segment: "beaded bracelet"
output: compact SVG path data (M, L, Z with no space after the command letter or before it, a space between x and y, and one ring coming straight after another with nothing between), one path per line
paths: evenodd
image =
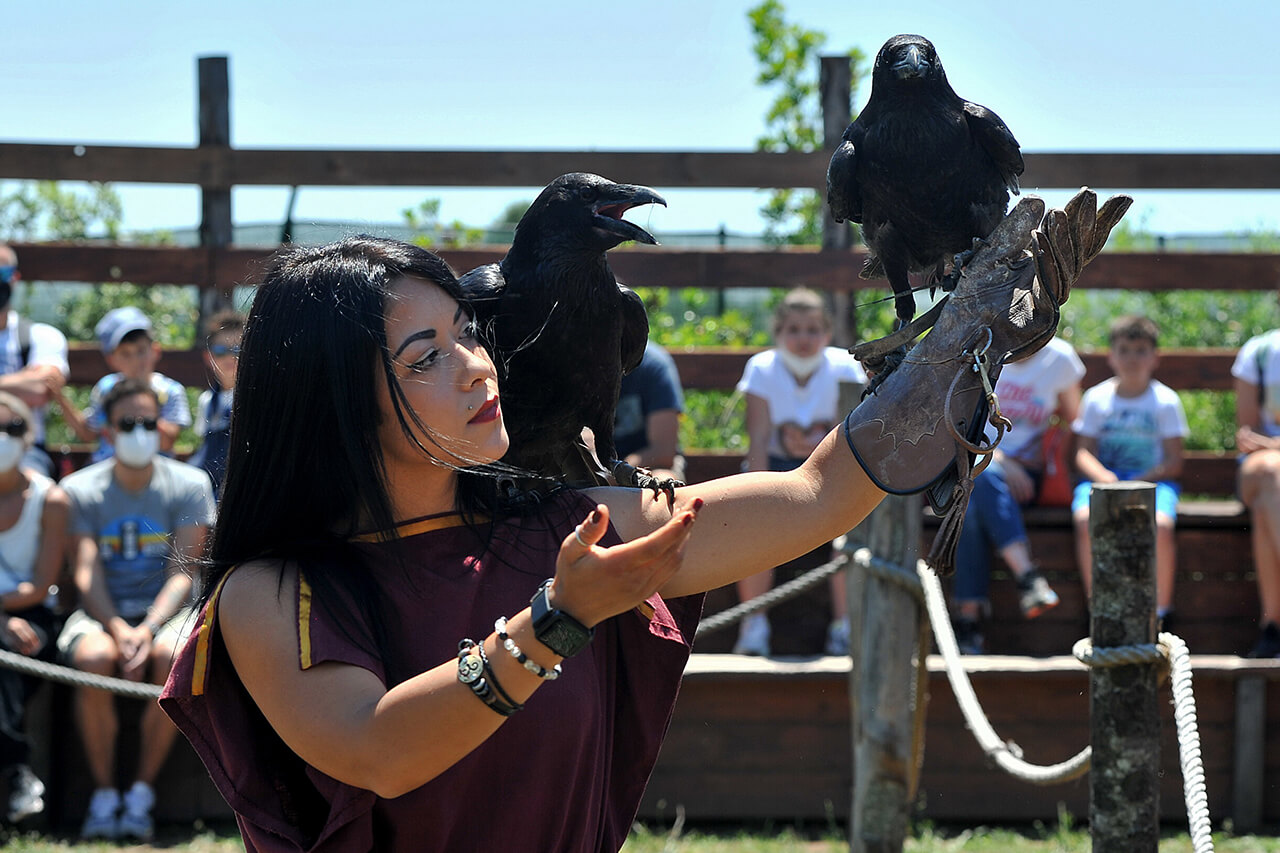
M548 670L529 658L508 635L506 631L507 617L499 617L494 624L495 631L503 647L528 671L546 680L554 680L562 674L561 664L556 664L552 669Z
M481 644L469 639L465 639L459 642L458 661L458 680L465 685L482 701L495 712L505 717L510 716L523 708L521 704L509 701L510 697L498 685ZM505 698L507 702L495 692L494 688Z

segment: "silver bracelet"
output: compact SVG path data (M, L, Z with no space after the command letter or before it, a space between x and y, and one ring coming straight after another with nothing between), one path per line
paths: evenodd
M510 654L528 671L546 680L554 680L559 677L562 672L560 664L556 664L550 671L527 657L514 641L506 632L507 617L499 617L494 624L494 628L503 647Z

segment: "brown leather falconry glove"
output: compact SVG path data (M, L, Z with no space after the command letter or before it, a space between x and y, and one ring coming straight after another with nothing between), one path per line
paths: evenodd
M1133 200L1126 196L1113 196L1098 210L1096 194L1084 188L1063 208L1044 213L1044 201L1032 195L1021 199L968 262L931 331L906 356L903 362L845 420L845 436L857 460L878 487L895 495L925 491L934 509L945 517L926 561L943 574L950 572L974 477L985 465L974 466L979 455L989 459L1010 423L1003 418L993 389L1003 365L1029 357L1046 344L1057 330L1059 309L1084 266L1097 255ZM987 420L996 428L994 439L984 434Z

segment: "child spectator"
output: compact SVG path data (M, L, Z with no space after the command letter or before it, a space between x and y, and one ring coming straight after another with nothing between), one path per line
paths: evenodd
M240 312L226 311L214 315L207 324L205 362L215 379L215 386L201 393L197 405L195 431L202 439L201 445L189 459L189 463L205 470L211 476L216 496L222 480L229 441L230 417L241 342L246 318Z
M1182 470L1184 440L1189 431L1181 402L1174 391L1152 377L1157 364L1157 328L1151 320L1137 315L1118 318L1111 326L1108 363L1116 375L1084 393L1080 415L1072 426L1077 440L1076 467L1083 478L1074 491L1072 506L1078 562L1087 597L1091 591L1091 545L1088 530L1091 484L1138 480L1156 483L1156 528L1157 615L1166 629L1172 609L1176 560L1174 533L1179 487L1176 481Z
M1280 330L1273 330L1249 340L1242 346L1232 367L1232 374L1235 379L1237 424L1236 447L1241 456L1238 477L1238 492L1241 500L1250 509L1252 546L1261 608L1259 638L1248 654L1253 658L1280 658Z
M91 459L94 463L113 456L112 443L107 439L108 425L103 410L103 401L107 393L116 383L125 378L138 379L153 388L160 403L159 428L160 452L169 456L182 429L193 424L184 386L178 382L154 370L162 352L152 336L153 326L144 313L136 307L127 306L110 310L99 322L95 328L106 362L114 372L101 378L91 390L88 408L82 414L62 393L55 397L69 426L81 441L99 441Z
M749 446L745 466L746 471L787 471L799 467L831 430L839 416L839 387L842 382L866 384L866 375L859 363L845 350L829 346L832 336L832 319L820 294L798 287L788 292L774 313L773 330L776 347L752 356L736 389L746 395ZM843 573L831 576L831 617L825 648L828 654L847 654L849 631ZM733 653L769 656L771 629L766 612L758 612L743 620ZM758 597L773 588L772 569L739 581L736 587L742 602Z
M67 476L61 483L72 502L70 559L81 608L70 615L57 640L58 651L71 666L82 671L163 685L175 652L189 626L192 580L187 570L200 557L214 510L211 485L202 471L184 463L158 456L157 428L160 406L153 386L140 378L126 378L114 384L101 401L107 436L117 449L113 457ZM116 788L117 720L114 695L93 687L79 687L76 696L76 717L94 789L81 832L83 839L130 837L146 841L152 836L153 785L177 733L157 704L151 702L142 715L134 784L122 795Z
M29 407L15 395L0 390L0 611L0 649L50 662L55 658L56 618L48 603L51 585L56 581L66 553L69 500L66 494L48 478L21 463L35 436L34 418ZM0 670L0 776L6 781L9 795L5 816L11 824L43 811L44 784L31 769L29 761L31 747L25 726L25 706L38 681L6 666Z
M982 654L981 618L989 610L990 554L995 549L1013 573L1018 586L1020 611L1029 620L1056 606L1060 601L1032 560L1021 509L1038 500L1044 472L1043 438L1055 414L1065 424L1070 424L1078 414L1085 367L1071 345L1056 337L1027 360L1005 365L995 387L1004 414L1014 425L1004 437L989 466L976 479L957 548L953 593L956 606L955 635L962 654Z

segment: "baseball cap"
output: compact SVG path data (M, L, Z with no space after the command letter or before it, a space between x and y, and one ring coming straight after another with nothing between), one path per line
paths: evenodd
M140 309L131 306L112 309L101 319L95 328L95 333L99 340L103 352L109 354L115 350L126 335L137 330L144 330L150 333L153 328L151 321Z

